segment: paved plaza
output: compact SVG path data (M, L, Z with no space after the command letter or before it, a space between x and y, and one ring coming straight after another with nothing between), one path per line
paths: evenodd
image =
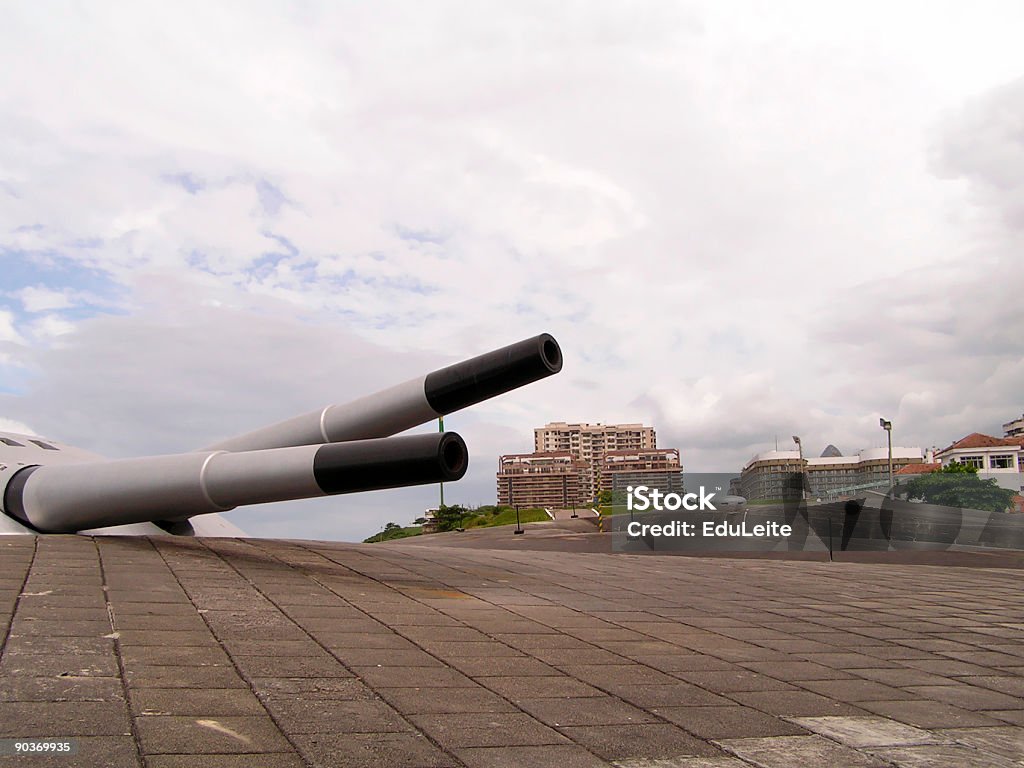
M11 765L192 767L298 766L519 768L532 766L650 768L1020 766L1024 764L1024 597L1020 569L937 565L650 556L530 548L531 531L503 549L488 548L485 536L370 545L262 540L53 536L0 538L0 638L0 738L59 737L77 740L77 756L0 757Z

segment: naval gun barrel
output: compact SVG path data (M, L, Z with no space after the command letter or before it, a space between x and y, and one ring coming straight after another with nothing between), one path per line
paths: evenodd
M464 475L468 466L467 446L457 432L438 433L242 452L213 451L120 460L24 467L10 478L0 497L5 513L39 532L67 533L107 526L143 522L179 521L195 515L228 510L243 505L458 480Z
M562 366L562 353L555 338L545 333L483 354L345 404L334 405L213 444L205 450L247 451L387 437L559 372Z

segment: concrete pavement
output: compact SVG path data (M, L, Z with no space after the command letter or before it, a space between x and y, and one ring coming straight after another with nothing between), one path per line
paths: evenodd
M1020 766L1024 760L1024 605L1019 570L929 565L646 556L488 547L486 536L468 544L467 534L370 546L312 542L58 536L0 538L0 637L0 738L65 737L78 739L77 756L0 757L16 765L171 766L596 766L719 768L794 766ZM555 530L533 542L573 534Z

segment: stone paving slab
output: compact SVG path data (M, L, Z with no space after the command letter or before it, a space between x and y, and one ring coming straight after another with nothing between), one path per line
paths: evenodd
M947 766L951 768L1019 768L1021 763L1007 759L989 752L981 751L965 745L928 745L883 749L874 751L875 756L901 768L941 768Z
M903 746L940 743L951 739L944 739L935 733L878 717L821 717L819 718L789 718L795 723L811 731L853 748Z
M57 755L35 756L30 758L21 756L0 756L0 765L18 766L32 768L69 768L86 765L90 768L141 768L143 764L134 739L128 735L119 737L111 736L76 736L77 753L73 756Z
M471 768L520 768L527 766L538 768L605 768L609 763L579 745L570 745L522 746L491 748L473 748L457 750L456 754L462 764Z
M456 547L250 540L52 536L1 541L0 620L0 737L77 737L87 765L192 766L378 766L456 768L519 766L658 768L973 766L1024 766L1024 596L1017 569L886 563L638 556L528 548L529 542L493 549L494 532L475 535ZM49 757L32 765L71 765Z
M291 748L277 727L265 713L259 716L236 716L204 717L168 715L145 715L135 718L135 725L142 751L146 754L206 754L287 752Z
M831 768L887 768L887 764L878 758L839 744L819 736L791 736L785 737L723 740L716 743L742 760L760 768L793 768L797 766L827 766Z
M742 706L717 706L713 707L660 707L652 709L652 713L678 725L694 735L707 740L730 738L746 738L776 736L799 735L807 733L805 729L784 719L769 715Z
M680 727L662 723L649 723L637 725L561 727L559 731L580 745L608 760L625 759L634 759L638 757L662 758L666 755L687 756L713 756L721 753L714 746L688 733Z
M414 715L409 718L414 725L436 741L455 749L475 747L528 746L541 746L553 744L570 744L569 739L554 729L544 725L527 714L521 713L504 713L489 715L475 713L468 715Z
M1011 759L1024 760L1024 728L1003 727L989 728L955 729L941 731L941 735L963 744L982 750L996 753Z
M180 688L133 688L131 695L131 709L133 716L176 715L204 717L241 716L261 715L266 712L259 700L251 691L239 688L220 689L216 688L189 689L186 695Z
M613 761L612 765L618 768L749 768L749 763L743 762L735 758L725 758L715 757L713 758L684 758L656 759L633 758L624 760Z
M43 738L89 736L123 736L130 734L130 721L123 702L65 701L40 701L22 702L0 702L0 738Z

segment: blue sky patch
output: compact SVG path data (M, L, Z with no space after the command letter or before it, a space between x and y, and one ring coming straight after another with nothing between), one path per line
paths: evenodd
M444 243L449 239L449 235L445 233L431 231L426 229L419 229L408 227L401 225L395 225L394 230L400 239L418 243L427 243L436 245L440 245Z
M288 238L270 231L263 231L262 234L266 237L280 244L287 252L292 257L299 255L299 250Z
M7 294L28 286L42 286L55 291L68 289L92 293L102 297L116 298L121 292L121 286L112 279L108 273L102 270L84 266L75 260L55 253L45 253L0 249L0 292Z
M115 308L125 291L124 287L113 280L106 271L83 266L75 260L54 253L39 253L8 250L0 250L0 307L13 312L16 325L38 315L26 312L20 299L13 295L28 287L40 287L57 292L69 291L78 294L87 294L90 298L70 307L46 311L72 321L82 320L99 314L118 314L122 311Z
M185 173L180 173L176 174L165 174L160 177L162 181L180 187L190 194L194 195L206 188L206 183L201 179L191 174Z
M27 369L15 365L0 363L0 394L7 394L20 396L25 394L28 390L28 386L33 377Z
M289 202L287 198L279 188L264 179L260 179L256 181L255 186L261 208L265 214L272 216L276 215L283 206Z

